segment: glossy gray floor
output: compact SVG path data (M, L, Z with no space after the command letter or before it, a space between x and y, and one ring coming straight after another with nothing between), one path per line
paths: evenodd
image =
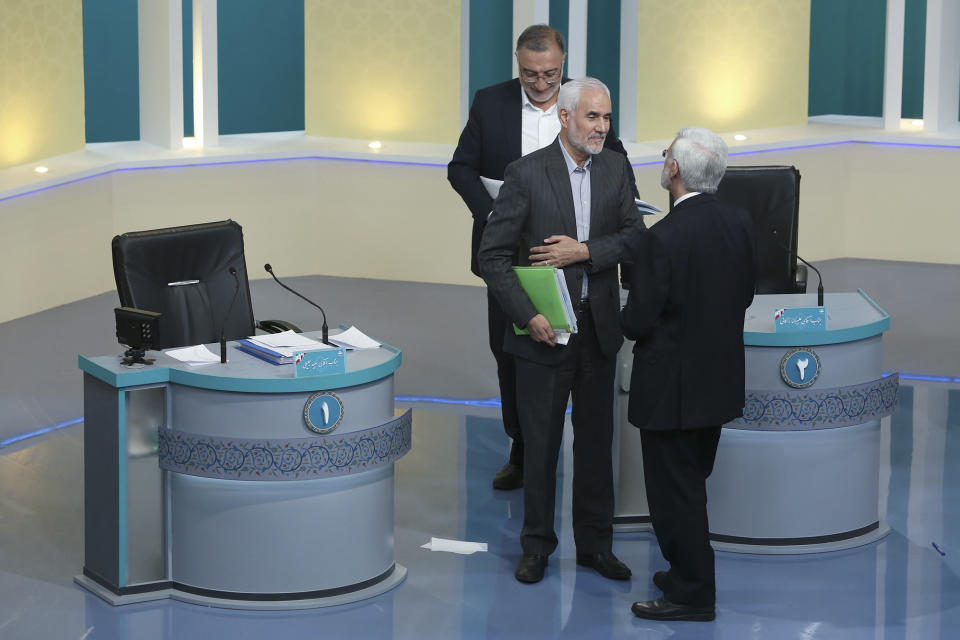
M960 464L960 340L944 317L957 317L957 268L856 261L824 262L832 291L851 289L850 280L867 290L894 317L884 368L948 379L904 379L897 414L884 421L881 507L893 532L877 543L842 552L797 556L763 556L717 553L718 617L714 623L653 623L637 620L628 612L631 601L658 596L649 574L665 566L651 534L617 534L614 551L635 570L632 583L614 583L576 566L569 519L569 438L561 462L561 542L542 583L524 586L513 579L522 509L521 492L495 492L488 483L508 450L496 409L472 401L496 395L492 362L484 347L483 289L307 277L291 283L325 302L333 323L355 321L362 329L406 349L396 391L415 410L413 451L397 464L396 557L409 571L407 581L388 594L343 607L295 612L269 613L218 610L168 601L114 608L71 583L82 564L82 424L68 425L83 412L75 353L112 353L112 295L105 295L0 326L0 351L5 355L0 384L0 638L263 638L267 637L354 638L818 638L960 638ZM251 289L257 306L313 330L316 323L310 312L263 282L254 282ZM465 556L421 549L431 536L488 542L488 552ZM20 441L18 436L53 426L62 428Z

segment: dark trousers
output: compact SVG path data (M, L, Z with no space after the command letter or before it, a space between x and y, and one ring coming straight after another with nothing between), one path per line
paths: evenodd
M706 480L712 472L721 431L720 426L690 430L641 430L641 436L645 483L652 524L663 556L670 565L665 596L672 603L701 607L714 606L716 597L714 554L709 541L709 529L707 511Z
M500 306L493 294L488 291L488 317L489 345L496 361L502 408L502 418L505 432L513 441L509 462L523 466L523 440L517 406L516 367L513 355L504 352L504 332L511 327L511 322Z
M613 402L616 353L606 357L600 350L592 320L587 312L578 318L579 333L572 337L568 345L554 348L568 350L561 364L551 367L517 357L517 385L525 447L524 464L524 523L520 539L524 553L548 555L554 551L558 542L554 527L557 466L568 398L572 396L573 406L574 456L572 509L574 536L578 552L591 553L610 550L612 542L612 521L614 508L612 462Z

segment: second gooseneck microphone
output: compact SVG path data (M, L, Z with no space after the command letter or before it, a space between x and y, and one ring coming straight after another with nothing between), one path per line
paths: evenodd
M331 344L328 340L328 326L325 313L322 307L281 282L274 273L271 265L267 263L264 268L280 286L294 294L310 304L320 310L323 318L322 331L322 343L329 345Z

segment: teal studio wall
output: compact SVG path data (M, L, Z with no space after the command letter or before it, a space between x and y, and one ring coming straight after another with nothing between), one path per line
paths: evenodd
M621 0L594 0L588 4L587 39L587 75L598 79L605 83L610 91L612 106L612 127L619 132L619 104Z
M218 3L218 76L219 129L221 134L231 134L304 129L304 0L230 0ZM139 140L139 95L137 2L130 0L83 0L83 13L86 137L87 143ZM192 0L183 0L184 122L185 136L193 136Z
M488 86L506 81L512 78L512 63L514 46L512 29L513 13L513 0L486 0L482 2L472 1L469 6L469 99L471 106L477 90Z
M86 142L106 142L139 140L139 123L138 12L136 2L128 0L85 0L82 4L83 54Z
M218 3L219 123L222 134L304 129L304 0L231 0ZM886 1L882 0L811 0L808 115L834 114L878 117L882 115ZM83 0L83 30L86 131L86 142L139 140L139 113L137 47L137 3L132 0ZM487 0L470 3L469 92L471 102L477 89L512 78L513 32L513 0ZM619 107L620 0L594 0L588 4L588 38L587 73L603 80L611 89L615 117ZM926 0L906 0L902 118L922 118ZM183 0L184 109L185 136L193 135L192 82L192 0ZM550 0L550 22L567 37L569 33L569 0Z
M886 2L874 0L811 0L809 97L808 112L811 116L829 114L876 117L882 116L886 15ZM902 101L901 118L922 118L926 7L926 0L906 0L905 15Z
M471 104L476 90L514 78L512 68L515 43L513 36L513 0L490 0L470 3L469 93ZM588 5L587 36L587 74L603 81L610 88L614 115L613 126L618 129L620 54L620 0L592 0ZM549 0L549 24L558 30L569 43L569 0Z

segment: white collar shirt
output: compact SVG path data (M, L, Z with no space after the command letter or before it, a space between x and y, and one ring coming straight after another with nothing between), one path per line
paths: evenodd
M561 126L557 113L557 102L545 110L533 106L521 83L522 108L521 112L522 116L521 131L521 155L526 155L541 148L546 147L554 141L559 133Z
M702 192L690 192L674 200L673 206L675 207L685 200L686 200L700 194Z

